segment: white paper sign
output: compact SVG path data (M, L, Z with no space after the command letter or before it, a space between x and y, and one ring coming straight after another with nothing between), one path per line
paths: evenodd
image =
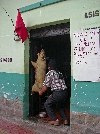
M91 30L86 30L79 32L73 34L73 44L74 42L73 51L73 78L77 81L98 81L98 80L100 76L100 72L99 74L100 70L99 66L100 64L100 54L99 37L99 29L89 29Z

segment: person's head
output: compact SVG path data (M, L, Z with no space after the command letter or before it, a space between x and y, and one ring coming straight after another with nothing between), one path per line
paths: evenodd
M54 59L50 59L49 63L48 64L48 69L51 70L55 70L57 66L56 64L56 60Z

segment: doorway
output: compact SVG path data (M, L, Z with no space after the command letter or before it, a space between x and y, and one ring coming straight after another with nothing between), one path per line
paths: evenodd
M34 63L37 59L37 53L38 53L42 50L40 49L44 49L46 56L47 65L50 58L51 60L52 58L56 59L57 63L58 70L63 73L66 83L68 91L68 98L66 104L66 112L67 116L69 119L70 121L70 106L71 88L71 64L70 66L71 60L71 50L70 33L70 23L61 23L63 24L59 24L51 26L44 27L36 29L32 29L30 32L30 51L29 76L29 92L30 90L29 97L29 116L35 116L41 111L45 110L44 105L43 105L47 98L46 98L51 92L49 88L47 92L45 92L41 98L38 95L38 93L33 93L35 94L31 95L32 85L34 84L35 78L35 74L33 66L31 65L31 61L34 61ZM40 102L41 100L41 104Z

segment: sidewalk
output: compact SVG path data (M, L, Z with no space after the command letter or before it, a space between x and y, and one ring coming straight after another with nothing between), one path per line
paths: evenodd
M32 131L20 126L10 122L6 120L0 118L0 134L35 134L37 133L33 132Z
M49 125L48 121L46 121L42 119L37 119L33 117L33 118L26 120L19 119L17 118L18 119L9 118L9 117L5 119L1 117L0 118L0 134L70 134L70 128L69 126L65 126L62 124L59 126Z

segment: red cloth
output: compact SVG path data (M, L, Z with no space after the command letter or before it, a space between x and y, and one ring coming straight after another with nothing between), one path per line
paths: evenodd
M27 39L28 35L28 33L22 18L21 15L20 11L18 9L18 14L16 22L15 31L21 38L22 39L22 43Z

